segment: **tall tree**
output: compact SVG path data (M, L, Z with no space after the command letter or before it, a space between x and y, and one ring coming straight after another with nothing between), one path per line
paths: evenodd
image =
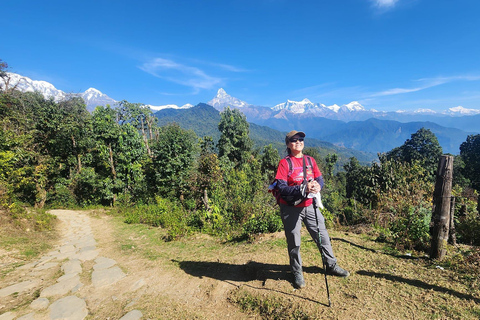
M151 173L146 175L149 180L148 186L154 189L153 192L166 197L171 197L182 198L188 188L191 171L195 163L195 158L198 153L198 138L192 130L188 130L182 129L178 124L170 124L159 128L159 134L158 141L153 141L151 148L153 153Z
M466 141L461 144L460 149L460 155L464 163L464 166L462 170L465 177L469 179L471 184L472 188L480 192L480 133L475 135L469 135L466 140ZM480 197L478 197L477 211L480 213Z
M159 120L153 114L149 107L143 104L139 103L131 103L125 100L119 102L117 109L118 119L117 119L119 123L123 123L127 122L132 124L135 127L141 132L148 155L151 155L151 152L149 144L149 140L153 138L153 128Z
M221 136L218 142L219 158L226 157L237 166L246 163L251 151L253 143L249 136L249 124L246 119L246 116L237 109L230 109L228 106L221 114L221 119L218 126Z
M270 145L265 146L263 150L263 152L260 159L261 159L261 172L267 176L267 181L272 181L276 173L276 169L280 160L280 157L277 149L272 146L272 144L268 144Z
M434 179L439 157L442 155L442 149L435 134L428 129L422 128L412 134L410 139L407 139L405 143L401 146L393 149L386 154L388 160L394 160L406 162L411 164L415 161L418 161L427 171L432 179Z

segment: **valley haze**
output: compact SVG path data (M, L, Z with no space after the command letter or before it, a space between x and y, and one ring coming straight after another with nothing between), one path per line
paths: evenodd
M327 141L339 146L373 153L386 152L400 145L421 127L425 127L435 133L444 151L449 153L458 154L460 145L468 135L480 132L480 110L464 108L460 106L439 112L428 109L422 109L410 112L406 111L386 112L372 109L366 110L357 100L344 105L328 105L312 102L306 98L300 101L287 100L270 108L252 104L231 96L221 87L216 96L206 103L221 112L226 107L236 108L242 111L246 116L249 122L269 127L284 132L294 128L305 131L309 137ZM46 97L59 101L71 95L83 97L89 111L93 111L96 106L115 105L118 101L94 88L90 88L84 92L78 93L66 93L58 89L50 82L35 80L13 73L8 73L10 80L10 86L15 86L22 91L36 91L41 93ZM146 105L154 112L170 109L185 110L195 107L191 104L180 106L170 104L161 106Z

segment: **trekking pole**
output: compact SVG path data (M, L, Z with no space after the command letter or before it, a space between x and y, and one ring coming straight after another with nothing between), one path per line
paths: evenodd
M321 237L320 232L318 219L317 210L316 198L313 198L313 202L315 213L315 214L317 229L319 243L319 247L321 255L322 261L325 277L326 288L328 300L328 307L331 307L331 301L330 296L328 283L327 276L327 272L324 254L321 247L322 242L321 241Z

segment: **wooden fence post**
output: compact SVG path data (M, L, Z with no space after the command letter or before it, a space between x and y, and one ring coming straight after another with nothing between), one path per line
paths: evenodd
M433 228L431 240L431 249L430 258L440 260L444 258L446 251L447 244L449 236L450 212L451 202L451 195L453 175L453 156L446 155L442 155L439 160L434 195L434 210L432 218L433 224Z

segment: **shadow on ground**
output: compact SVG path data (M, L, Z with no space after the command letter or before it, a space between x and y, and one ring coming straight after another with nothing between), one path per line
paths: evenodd
M409 285L417 287L428 290L431 290L451 295L461 299L470 300L474 301L476 303L480 303L480 299L468 294L461 293L457 291L450 289L427 283L426 282L414 279L410 279L399 276L383 273L372 272L372 271L360 270L356 273L363 276L367 276L377 278L381 278L395 282L405 283Z
M370 248L362 246L350 241L340 238L332 238L332 240L340 241L346 243L363 250L370 251L370 252L384 254L392 256L396 258L412 260L428 259L424 256L421 257L417 257L408 255L397 255L380 251Z
M206 277L226 282L234 286L239 286L229 281L242 282L248 282L254 280L258 280L263 281L263 286L267 280L285 280L292 283L293 276L288 265L269 264L251 261L246 264L239 265L219 262L197 261L185 261L171 260L175 263L185 272L201 279ZM310 298L279 290L262 287L256 287L245 283L244 285L254 289L261 290L274 291L286 295L298 298L327 306L329 305ZM318 267L304 267L304 273L323 273L322 269Z
M224 281L228 280L240 282L245 282L253 280L258 280L265 281L269 279L275 280L284 279L282 280L292 281L289 265L269 264L251 261L246 264L240 264L242 265L218 262L198 261L183 261L171 260L175 263L184 271L189 274L200 278L207 277ZM304 267L304 273L324 273L321 268L315 266L313 267Z

